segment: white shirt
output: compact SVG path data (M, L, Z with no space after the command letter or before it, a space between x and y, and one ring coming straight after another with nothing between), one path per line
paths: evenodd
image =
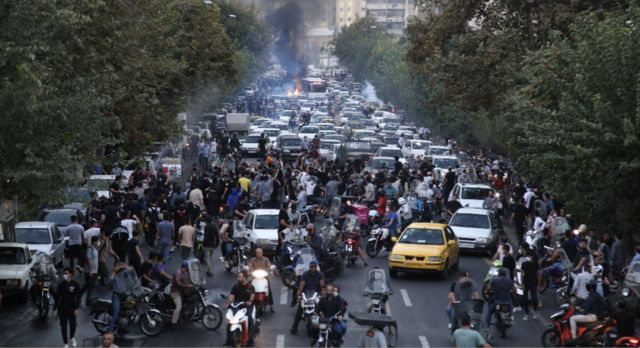
M315 181L308 177L307 182L306 180L305 187L306 193L308 196L312 196L314 193L314 192L316 185Z
M132 231L133 233L133 226L137 223L135 220L131 219L125 219L121 221L121 225L125 227L127 229L129 236L129 240L133 238Z
M527 189L527 192L524 194L525 206L528 207L530 206L531 199L535 196L535 194L531 189Z
M96 227L94 227L87 229L84 233L84 239L87 244L90 244L93 236L99 236L100 234L100 228Z
M593 273L583 271L576 276L574 280L573 291L579 299L585 300L588 296L588 290L585 288L588 282L594 279Z
M544 220L540 217L538 215L535 219L533 226L534 230L537 232L542 232L544 229L546 224Z

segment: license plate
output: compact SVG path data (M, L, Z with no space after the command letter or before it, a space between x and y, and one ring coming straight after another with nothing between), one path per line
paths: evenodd
M470 243L459 243L459 247L462 248L469 248L473 249L474 248L474 244Z
M418 262L412 261L414 262L407 262L405 263L409 266L419 266L423 265L419 262Z

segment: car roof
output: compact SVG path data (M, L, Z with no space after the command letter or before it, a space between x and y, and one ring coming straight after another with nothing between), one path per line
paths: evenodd
M391 150L402 151L401 149L396 146L382 146L384 147L380 147L379 150Z
M278 139L293 138L297 139L301 139L300 137L296 135L291 133L286 133L288 134L282 134L278 136Z
M42 221L27 221L25 222L20 222L15 225L15 228L47 228L52 225L56 224L52 222Z
M490 210L479 208L472 208L464 207L466 208L461 208L457 210L454 214L454 215L459 214L463 214L482 215L488 215L490 212Z
M465 183L458 184L463 188L481 188L492 189L491 186L490 186L486 184L476 184L466 183Z
M279 214L280 210L278 209L253 209L248 212L251 212L257 215L275 215Z
M436 223L411 223L407 228L425 229L429 228L434 229L443 229L448 226L446 224Z
M430 156L434 159L459 159L455 156L447 155L432 155L434 156Z
M28 244L23 243L7 242L1 242L0 245L0 247L24 248L28 248Z
M448 149L448 147L447 146L439 145L433 145L432 144L431 149Z
M372 161L377 159L382 160L388 160L395 161L395 158L386 156L377 156L372 158Z

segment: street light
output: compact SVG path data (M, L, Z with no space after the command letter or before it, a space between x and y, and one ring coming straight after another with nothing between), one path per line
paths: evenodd
M236 18L238 17L234 14L229 14L228 17L231 18Z
M203 0L203 3L207 5L212 5L213 3L213 1L211 0Z

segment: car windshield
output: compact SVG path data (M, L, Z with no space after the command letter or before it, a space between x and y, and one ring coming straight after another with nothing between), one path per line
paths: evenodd
M302 133L318 133L319 129L316 127L302 127L299 132Z
M319 125L317 126L319 130L334 130L335 128L335 126L328 124L326 125Z
M430 150L430 154L433 155L445 155L449 153L449 149L447 148L442 148L432 147Z
M48 230L43 228L17 228L15 234L16 234L15 238L17 243L34 244L51 244L52 242Z
M264 132L267 136L274 137L279 135L280 131L279 129L275 129L271 130L264 130Z
M387 167L388 168L394 168L395 163L395 159L373 159L370 164L370 168L375 169L379 169L383 167L383 165Z
M278 215L256 215L255 218L255 222L254 229L275 229L279 228Z
M437 229L426 229L408 228L402 235L399 242L401 243L410 244L433 245L444 245L444 239L442 231Z
M244 139L244 143L258 143L258 141L260 137L259 136L251 135L253 136L248 136Z
M74 202L87 203L91 201L91 198L90 191L86 189L82 188L69 188L65 190L65 197L67 202Z
M355 139L374 138L376 137L376 133L374 132L357 132L354 136Z
M338 144L337 142L321 142L320 145L320 149L324 149L328 150L332 148L333 145Z
M393 118L383 118L382 122L380 123L385 123L385 129L387 124L395 124L395 129L398 129L399 127L400 122L399 119Z
M481 228L486 229L490 227L489 220L486 215L476 214L455 214L449 224L451 226L464 227L477 228Z
M22 265L28 263L24 253L21 248L9 247L0 247L0 264L5 265Z
M346 143L346 149L349 150L371 150L371 144L366 142L349 142L351 143Z
M420 141L412 141L411 144L411 148L414 149L420 149L418 150L426 149L429 147L429 143Z
M271 120L264 118L266 119L258 119L253 121L252 124L252 125L257 126L262 125L270 121Z
M458 168L458 164L457 160L452 158L436 158L433 163L436 168L449 168L447 167Z
M399 124L395 123L386 123L382 129L385 130L390 130L394 131L398 130L399 126ZM384 119L382 123L389 122L389 119Z
M301 146L302 144L302 139L298 138L282 138L281 141L282 146Z
M399 137L384 137L384 143L387 145L394 145L398 144Z
M381 149L379 150L379 154L380 156L389 157L393 157L397 156L401 158L403 158L404 157L401 150L399 149Z
M284 124L273 124L272 127L277 128L282 131L287 131L289 130L288 125Z
M462 188L461 197L462 199L477 200L483 200L488 196L490 191L493 191L489 188L467 187Z
M368 126L375 126L375 122L373 120L367 119L366 120L362 120L360 121L363 125Z

